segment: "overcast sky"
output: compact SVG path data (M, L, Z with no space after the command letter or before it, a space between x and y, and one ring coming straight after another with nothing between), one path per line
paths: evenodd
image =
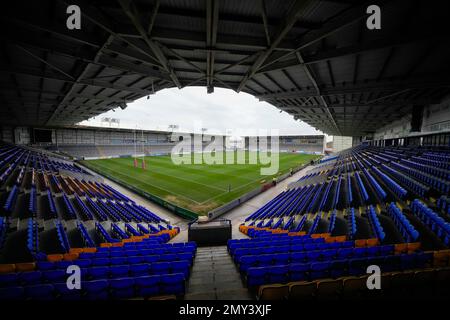
M208 133L214 133L219 132L225 134L229 129L240 130L250 129L257 130L265 130L278 129L280 135L297 134L323 134L304 122L296 121L288 114L265 102L261 102L249 94L236 92L226 89L216 88L213 94L207 94L205 87L190 87L179 90L175 88L162 90L153 95L149 99L145 97L128 104L125 110L117 109L83 122L80 124L100 126L102 117L111 117L120 119L120 128L133 128L167 130L169 125L179 125L179 131L191 132L198 131L202 128L208 128Z

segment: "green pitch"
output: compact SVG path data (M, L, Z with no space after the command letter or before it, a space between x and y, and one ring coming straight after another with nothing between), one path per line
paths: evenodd
M317 158L317 155L286 153L279 153L279 172L275 175L263 177L260 173L260 168L270 166L259 164L191 164L175 165L172 161L170 156L157 156L145 157L146 165L146 170L134 167L133 158L120 158L82 161L98 172L110 175L121 181L141 189L146 192L157 196L167 201L200 214L205 214L209 211L230 201L260 186L266 182L271 182L273 178ZM244 154L248 160L249 153ZM141 160L137 164L141 166Z

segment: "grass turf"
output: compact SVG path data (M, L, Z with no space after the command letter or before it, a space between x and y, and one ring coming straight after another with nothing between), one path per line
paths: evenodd
M123 158L92 160L87 161L87 165L100 173L104 173L153 195L160 197L167 201L195 212L201 215L238 197L260 186L265 182L270 182L273 177L283 174L294 168L319 157L315 155L288 153L279 153L279 172L275 175L263 177L260 173L260 168L270 166L259 164L191 164L175 165L172 161L170 156L159 156L145 157L147 169L135 168L133 158ZM245 158L249 158L249 152L245 152Z

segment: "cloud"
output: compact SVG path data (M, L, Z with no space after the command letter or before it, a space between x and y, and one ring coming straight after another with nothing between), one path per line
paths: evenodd
M102 117L111 117L120 119L120 128L137 128L159 130L168 130L168 126L172 124L178 125L181 131L192 131L199 122L203 128L208 128L208 133L219 132L225 133L227 129L251 129L255 130L262 129L267 130L278 129L281 135L296 134L323 134L302 121L295 121L292 116L265 102L261 102L249 94L241 92L239 94L227 89L215 88L215 92L207 95L205 87L190 87L179 90L175 88L162 90L153 95L149 99L145 97L128 104L125 110L117 109L80 123L84 125L99 126Z

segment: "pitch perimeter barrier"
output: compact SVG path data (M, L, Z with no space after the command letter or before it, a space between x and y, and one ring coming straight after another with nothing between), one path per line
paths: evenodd
M177 215L185 219L190 220L197 219L199 215L185 208L180 207L161 198L155 195L150 194L124 182L119 180L116 178L89 165L85 163L83 165L77 164L81 167L84 166L102 176L103 176L125 188L126 188L147 199L167 209Z
M263 185L249 192L244 194L240 197L225 204L208 212L208 218L211 220L215 219L227 212L233 209L243 203L249 200L259 194L273 187L275 183L271 182ZM297 167L286 173L276 178L274 182L278 183L286 179L295 173L305 168L310 165L309 163L301 166Z

